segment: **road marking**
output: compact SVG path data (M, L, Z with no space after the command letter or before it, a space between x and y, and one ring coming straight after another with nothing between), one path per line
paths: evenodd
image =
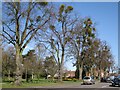
M102 88L108 87L106 86L102 86Z

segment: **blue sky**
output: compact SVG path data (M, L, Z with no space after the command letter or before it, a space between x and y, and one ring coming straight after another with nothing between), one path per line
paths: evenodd
M94 23L95 21L96 25L97 33L97 37L98 37L102 40L108 41L107 42L111 48L112 52L112 53L114 56L116 64L118 63L118 3L116 2L95 2L97 3L93 2L77 2L79 3L73 2L66 2L68 3L64 3L72 6L73 6L74 10L74 12L78 14L82 17L84 18L85 17L91 17ZM75 67L72 67L72 63L71 62L67 62L66 65L69 71L70 70L75 70ZM27 50L33 47L33 45L31 44L29 44L26 49L24 53L28 51ZM57 2L56 5L58 5L63 4Z

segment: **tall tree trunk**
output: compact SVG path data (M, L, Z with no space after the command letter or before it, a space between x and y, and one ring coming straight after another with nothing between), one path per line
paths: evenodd
M58 81L62 82L62 69L61 65L59 65L58 74Z
M52 81L54 81L54 75L52 75Z
M62 54L61 59L61 63L59 63L59 77L58 79L61 83L62 81L63 73L63 69L64 57L64 46L62 46Z
M79 78L79 68L80 70L79 66L80 67L77 63L76 68L75 76L78 80Z
M92 67L91 66L90 72L90 76L93 76L93 72L94 72Z
M18 45L16 45L16 69L15 78L15 82L14 80L15 85L21 85L21 81L22 77L21 68L22 68L21 61L22 55L21 57L20 49Z
M32 70L32 81L34 77L33 70L32 68Z
M101 69L99 69L99 72L98 75L99 73L98 77L99 75L98 79L100 80L101 76Z
M8 73L8 79L10 83L10 69Z
M80 62L79 51L78 51L76 64L76 78L79 79L80 73Z
M83 68L83 63L82 61L80 66L79 73L79 80L82 80L82 76Z
M25 73L26 82L28 82L27 72L28 72L26 68L26 75Z

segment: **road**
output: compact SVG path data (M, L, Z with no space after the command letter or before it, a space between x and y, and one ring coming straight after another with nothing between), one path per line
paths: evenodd
M90 85L81 85L77 87L76 85L76 89L77 88L120 88L120 87L112 87L111 84L112 83L103 83L97 82L96 84Z

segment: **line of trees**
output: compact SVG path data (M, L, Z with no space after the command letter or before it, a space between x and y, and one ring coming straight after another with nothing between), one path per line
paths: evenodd
M39 82L40 77L41 78L47 78L45 79L49 78L46 76L51 75L52 79L53 80L54 80L54 76L57 72L58 68L57 64L55 62L54 58L51 56L46 56L45 59L40 58L40 60L38 54L34 51L36 50L29 50L27 54L22 55L23 59L22 64L22 78L27 80L25 81L27 82L31 81L35 78L37 78ZM3 58L2 65L2 72L3 80L4 82L7 76L8 80L11 80L11 78L14 78L15 74L16 67L15 62L15 48L12 46L10 46L5 49L7 50L3 50L3 55L2 53Z
M78 74L77 74L79 79L82 79L82 76L83 70L91 71L91 70L93 66L97 67L100 71L103 70L105 71L110 68L113 64L113 57L111 53L110 48L107 44L107 43L102 41L96 37L96 30L94 24L90 18L87 18L83 19L74 13L74 9L72 6L66 5L60 5L60 7L56 9L55 8L52 4L45 2L4 2L3 5L3 17L2 21L3 25L3 31L2 35L4 41L14 46L14 54L12 55L8 55L13 53L9 52L8 51L8 50L3 53L3 74L4 76L6 71L8 73L13 72L8 69L10 64L10 67L15 67L15 78L15 82L14 80L15 85L21 85L21 80L23 72L26 76L26 81L28 81L28 76L26 74L31 73L33 79L34 75L35 75L39 78L42 72L45 72L46 75L50 74L53 77L57 72L58 74L58 80L62 82L64 63L72 57L75 62L74 65L76 66ZM23 55L23 52L28 44L33 42L38 44L38 50L37 54L35 54L35 50L31 50L25 55ZM45 58L44 56L43 61L39 60L41 59L40 54L40 50L39 45L43 45L46 50L45 51L49 53L49 56Z

